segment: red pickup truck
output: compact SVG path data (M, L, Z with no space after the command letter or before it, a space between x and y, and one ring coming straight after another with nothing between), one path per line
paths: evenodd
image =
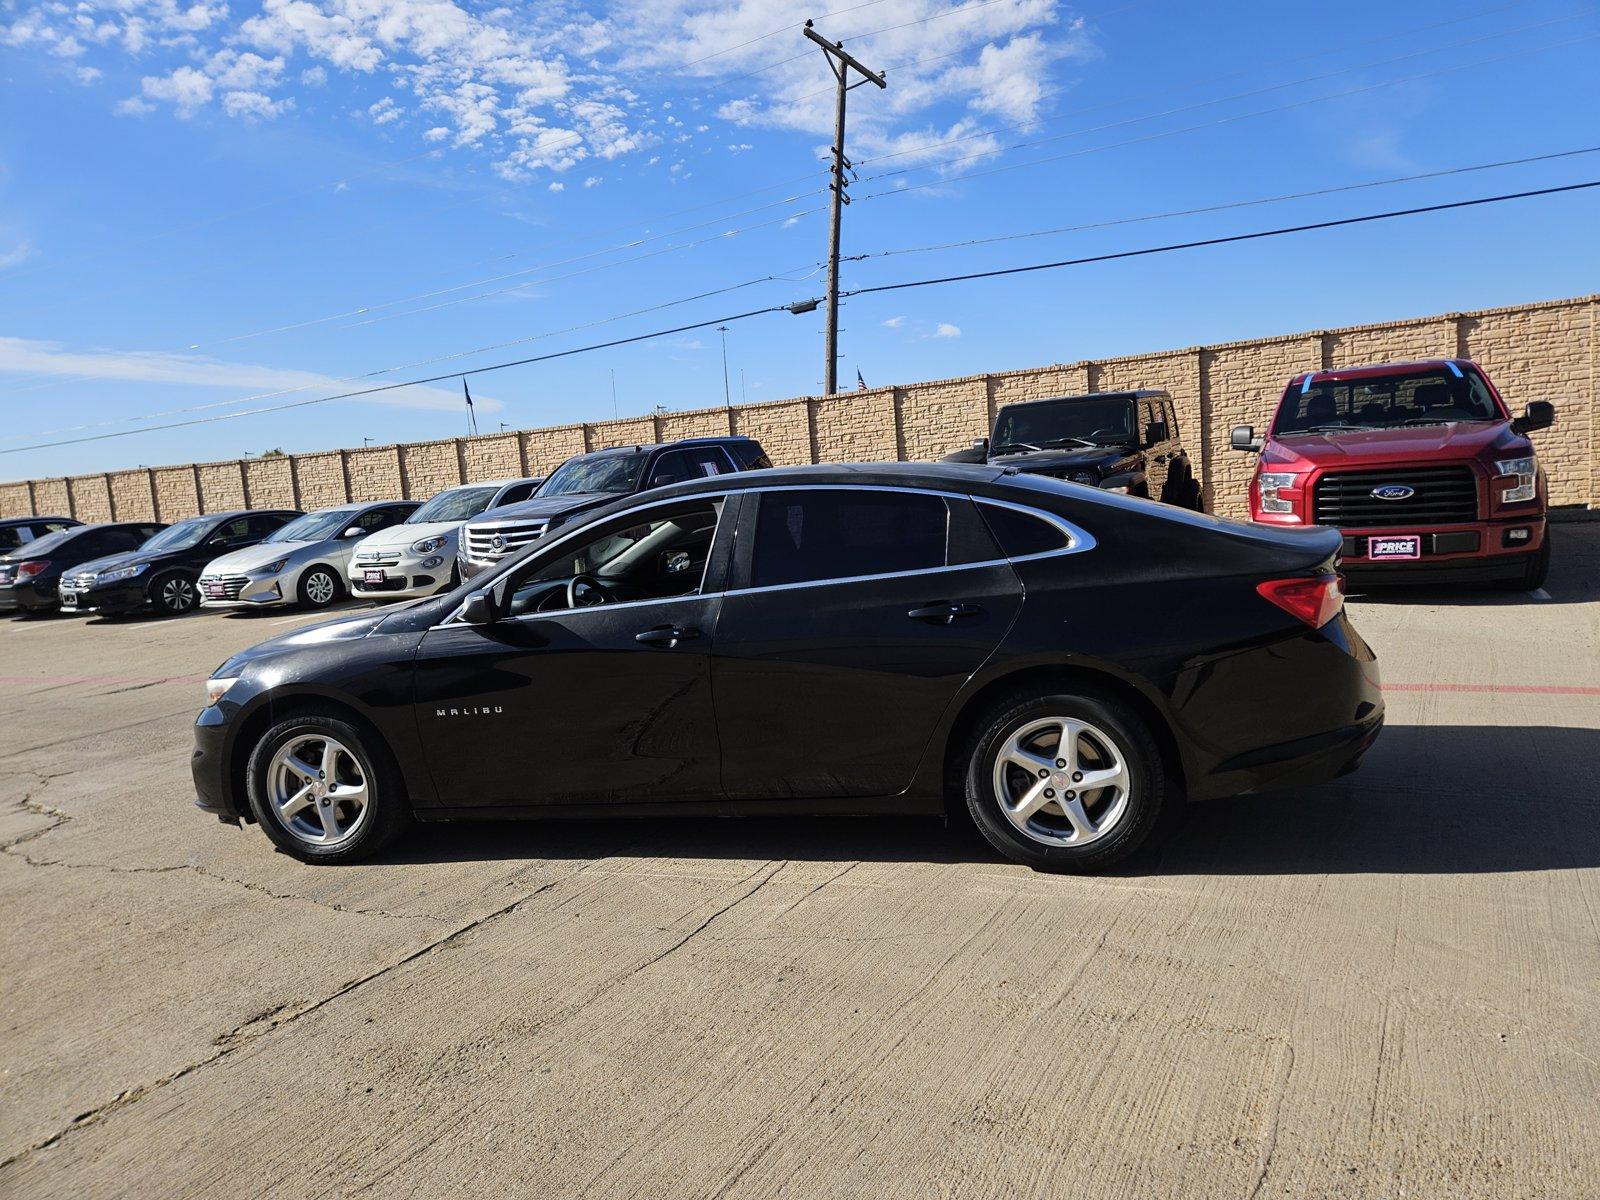
M1273 525L1336 525L1344 535L1341 568L1354 584L1487 581L1508 589L1533 590L1543 585L1549 562L1545 477L1526 434L1553 424L1554 407L1535 400L1516 418L1478 365L1462 359L1441 359L1310 372L1290 379L1265 438L1248 425L1232 429L1231 448L1260 454L1249 488L1250 519Z

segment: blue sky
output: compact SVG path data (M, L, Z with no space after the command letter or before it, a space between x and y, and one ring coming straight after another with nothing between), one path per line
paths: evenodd
M487 5L458 0L0 0L0 448L263 408L376 382L443 373L821 295L826 222L821 155L831 136L831 75L794 23L809 15L890 80L851 93L850 152L861 176L845 221L846 253L907 249L1204 207L1600 145L1600 10L1591 2L1192 5L1166 0L1069 5L1050 0L818 0L626 0L613 4ZM1589 192L1357 228L847 301L840 378L877 385L1600 290L1600 193ZM849 263L846 287L958 273L1599 178L1595 155L1244 208ZM49 449L0 454L0 479L464 433L458 381ZM722 403L720 335L707 330L474 378L482 429L601 419L621 415ZM726 333L733 399L771 399L820 390L821 313L742 320Z

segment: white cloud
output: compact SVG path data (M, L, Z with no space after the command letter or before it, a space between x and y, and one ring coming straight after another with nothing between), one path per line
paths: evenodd
M552 181L548 186L548 190L553 193L559 193L565 190L565 183L560 181Z
M142 92L147 100L167 103L173 106L179 117L189 118L210 102L215 92L215 85L209 76L193 67L182 66L165 76L146 76L141 81Z
M940 321L931 337L938 339L954 339L961 337L961 331L959 327L953 324Z
M8 251L0 251L0 269L5 269L19 265L33 255L34 248L31 242L24 239Z
M399 120L404 112L391 97L386 96L368 107L367 114L375 125L382 125L391 123Z
M886 319L881 323L884 327L893 329L902 327L905 323L906 317L902 315L897 315Z
M0 336L0 375L10 373L228 389L249 393L301 391L311 394L351 389L352 383L320 373L267 366L224 362L207 357L153 351L69 350L57 343ZM450 389L420 386L355 398L361 402L411 409L457 411L461 406L460 392ZM497 412L504 406L496 399L474 395L474 402L481 412Z
M584 179L583 184L584 188L592 188L600 185L603 181L601 177L597 176L589 176Z
M327 70L321 66L313 66L300 72L299 81L305 86L313 88L320 88L326 85L328 78Z

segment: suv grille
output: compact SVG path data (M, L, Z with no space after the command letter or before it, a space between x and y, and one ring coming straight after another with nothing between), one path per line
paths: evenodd
M1470 523L1478 519L1478 484L1473 470L1465 465L1399 467L1377 470L1331 472L1320 478L1315 486L1314 520L1317 524L1353 528L1435 525ZM1371 495L1374 489L1386 485L1405 485L1415 490L1411 496L1397 500L1384 500Z
M544 535L549 521L540 520L535 522L497 524L492 526L478 527L468 526L465 532L466 555L469 560L477 562L493 562L518 551Z

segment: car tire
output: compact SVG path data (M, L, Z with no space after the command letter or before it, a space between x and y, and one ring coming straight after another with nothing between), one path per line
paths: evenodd
M192 611L199 605L200 598L195 578L183 572L173 571L158 576L151 581L147 593L154 611L161 616L180 616Z
M307 712L281 721L268 728L251 751L246 770L248 803L260 827L280 850L306 863L335 865L359 861L375 854L411 826L412 814L398 768L385 745L346 720ZM308 767L321 776L331 764L332 778L311 778Z
M338 576L332 569L317 563L303 572L297 586L298 605L303 609L315 610L327 607L341 598L343 590Z
M1532 592L1544 586L1548 575L1551 557L1551 533L1547 526L1540 547L1526 556L1523 573L1516 577L1496 582L1496 586L1503 590Z
M995 706L977 723L965 746L964 792L969 813L982 834L1002 855L1045 872L1086 873L1106 869L1134 852L1155 829L1166 797L1167 783L1161 752L1147 723L1126 702L1098 692L1041 688L1015 694ZM1072 729L1075 752L1061 752L1062 733ZM1081 791L1073 786L1087 778L1107 780L1102 786ZM1029 805L1041 805L1029 816Z

